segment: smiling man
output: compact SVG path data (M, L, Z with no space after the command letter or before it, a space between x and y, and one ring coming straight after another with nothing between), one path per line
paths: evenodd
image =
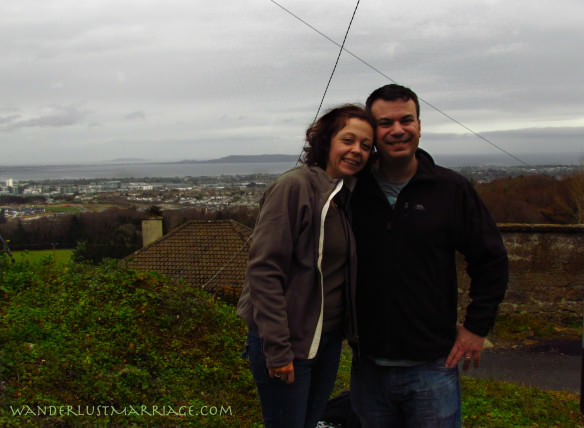
M358 252L357 308L359 336L359 351L353 363L350 400L364 427L461 427L458 363L462 358L464 370L473 362L478 367L484 338L493 326L498 306L504 297L508 276L507 255L496 225L470 183L454 171L435 165L430 155L418 147L421 134L420 110L417 95L408 88L393 84L376 89L369 97L366 105L376 119L377 153L371 168L362 173L352 199L353 223ZM463 253L468 264L467 270L471 278L470 302L463 324L457 324L457 289L455 251Z

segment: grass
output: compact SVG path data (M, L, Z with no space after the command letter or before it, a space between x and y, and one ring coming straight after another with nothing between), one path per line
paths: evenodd
M490 336L501 345L510 344L528 345L540 341L545 341L546 339L578 341L582 339L582 319L576 315L559 319L550 320L545 318L539 314L531 313L516 313L512 314L499 314L493 330Z
M77 214L83 211L83 205L78 205L65 204L61 205L47 205L43 206L47 212L53 213L64 214Z
M235 315L233 308L198 290L175 284L154 273L146 274L128 270L111 263L93 267L69 263L62 266L43 259L39 263L21 262L10 264L0 255L0 427L101 426L127 427L222 426L261 426L261 414L248 364L239 357L246 334L244 324ZM518 386L508 383L462 377L464 427L584 427L577 395ZM334 394L349 388L351 356L349 349L344 348ZM94 416L80 416L92 411Z
M16 261L22 262L27 261L30 263L39 263L50 258L57 264L62 264L66 263L70 260L73 250L71 249L56 249L56 250L14 251L12 253Z
M171 283L156 274L142 274L124 269L110 263L96 268L91 266L18 263L10 264L4 262L0 269L0 426L161 426L252 426L261 419L253 382L247 364L239 357L245 338L245 328L231 307L196 289ZM82 413L102 411L100 417L78 416ZM49 413L43 417L36 416L39 410ZM112 414L114 408L127 414ZM24 415L14 414L16 408Z
M561 427L584 427L584 417L580 412L579 395L566 392L548 391L533 387L520 386L506 382L476 379L462 376L461 380L463 427L540 427L544 428Z

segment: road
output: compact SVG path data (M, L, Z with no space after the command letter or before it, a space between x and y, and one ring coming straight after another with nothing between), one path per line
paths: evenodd
M580 393L582 358L581 341L564 342L556 341L550 341L547 343L532 347L526 347L518 349L488 349L482 352L481 365L479 369L472 368L467 371L461 371L461 375L481 378L488 378L507 381L530 386L535 386L545 389Z

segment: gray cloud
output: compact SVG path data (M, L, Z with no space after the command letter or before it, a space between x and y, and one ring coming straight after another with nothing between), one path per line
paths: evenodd
M296 153L302 145L304 130L313 119L339 49L267 0L235 1L206 3L178 0L168 3L137 3L124 0L91 0L80 2L21 0L18 10L0 1L0 87L0 146L3 162L22 164L47 161L111 159L131 156L132 145L114 145L111 141L143 141L140 149L155 158L173 159L215 157L231 154ZM412 87L420 96L478 132L533 129L537 150L552 150L543 129L584 126L584 88L581 75L584 59L578 53L584 43L580 17L584 14L584 3L578 0L562 0L561 7L552 0L503 2L499 0L442 0L419 0L391 5L381 0L361 2L345 46L397 81ZM363 102L369 91L389 81L348 54L342 55L323 108L346 102ZM282 4L332 38L341 41L355 5L331 1L296 0ZM465 131L427 105L421 107L425 143L431 133L460 133ZM552 149L574 147L574 137L559 133ZM502 146L518 144L519 137L495 133L490 136ZM474 142L462 146L471 153L484 149ZM156 144L163 141L197 141L192 144ZM435 147L438 152L451 149L446 142Z
M13 131L19 129L31 127L38 127L42 128L49 127L56 127L56 128L76 125L81 123L87 114L87 113L72 106L55 106L45 109L47 111L38 115L25 119L19 119L19 116L13 116L8 118L2 130L7 131ZM0 125L3 121L0 118Z
M142 120L146 118L146 116L144 112L140 111L136 111L125 115L124 118L128 120Z

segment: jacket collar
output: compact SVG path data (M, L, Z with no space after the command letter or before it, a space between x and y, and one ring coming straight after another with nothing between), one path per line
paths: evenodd
M415 174L412 178L412 180L434 180L436 176L436 165L433 159L429 153L422 149L418 148L415 155L418 160L418 166L417 170Z
M342 181L344 186L351 192L354 190L357 180L355 176L347 176L341 179L333 178L328 175L325 170L317 166L310 166L304 165L300 167L308 168L310 170L318 176L320 180L327 181L333 188L340 181Z

